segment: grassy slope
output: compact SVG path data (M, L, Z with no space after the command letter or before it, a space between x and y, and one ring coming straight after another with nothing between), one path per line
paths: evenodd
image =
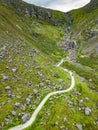
M97 112L98 114L97 105L98 97L96 97L96 93L92 91L88 88L86 84L81 82L79 76L75 75L76 85L74 90L67 94L63 94L52 97L52 101L55 103L51 105L50 104L49 100L45 106L39 114L39 115L33 126L26 129L27 130L33 130L31 129L38 130L60 130L62 126L66 129L77 130L79 129L76 126L76 124L83 124L82 128L85 130L89 130L92 129L97 130L98 126L93 123L97 120ZM84 113L84 110L80 110L78 109L82 107L83 108L88 107L92 109L92 113L88 116L87 117ZM78 105L80 100L83 100L83 102L81 106ZM87 101L86 102L85 97L88 97L89 100ZM74 93L80 93L80 95L75 96L77 95ZM55 122L59 123L57 124L59 125L55 125ZM64 119L65 118L68 120L64 121ZM48 112L49 114L49 115L47 114Z
M71 29L73 35L72 36L77 38L76 34L77 35L79 36L81 34L82 37L84 37L84 42L86 39L86 42L89 38L90 37L87 38L85 37L87 29L88 30L90 31L91 30L97 30L98 28L97 22L98 22L97 18L98 8L96 8L88 12L87 12L86 8L88 7L84 7L82 8L81 8L77 10L71 11L70 15L73 22L72 29L71 27L72 31ZM74 31L75 28L75 33Z
M21 123L21 118L17 115L20 113L25 112L23 113L28 113L28 112L32 113L43 97L49 92L58 90L59 88L60 87L56 88L55 85L61 85L63 90L64 89L68 87L70 82L67 78L69 76L60 70L62 69L54 68L53 65L55 64L63 57L66 55L59 47L60 42L63 38L64 33L62 29L48 24L42 21L36 19L32 19L26 16L24 16L20 14L17 15L14 11L9 9L9 7L5 5L6 6L0 6L0 44L1 44L0 48L0 52L3 56L3 58L1 58L0 67L0 97L0 127L4 122L4 126L3 128L4 130L11 126L14 126ZM30 93L33 97L32 102L31 100L31 105L26 106L26 110L23 111L22 108L17 108L13 105L17 102L21 103L21 105L25 104L27 102L25 101ZM10 86L11 88L11 94L15 95L15 97L8 96L8 92L4 91L6 86ZM40 100L37 101L37 96L33 94L33 89L37 89L39 94ZM3 75L5 75L9 77L9 79L5 81L1 80L3 79ZM15 118L11 113L13 110L17 112ZM16 67L18 69L16 72L12 72L12 69ZM11 119L13 123L7 123L7 119ZM40 87L37 87L37 86L40 82L44 84ZM58 79L63 79L63 80L62 84L59 83ZM39 71L42 75L42 77L38 76L37 74ZM32 111L32 109L33 104L34 105L34 109ZM45 82L47 81L48 79L50 83ZM37 103L34 103L36 99ZM31 83L31 85L27 84ZM43 90L44 87L44 92ZM21 97L21 102L20 100Z
M67 68L76 72L78 74L75 74L76 85L74 91L67 94L54 96L51 100L54 102L51 106L50 103L50 101L47 102L45 106L40 113L34 124L30 127L25 130L33 130L31 129L38 130L58 130L63 129L62 127L63 125L64 129L69 129L75 130L79 129L74 125L77 124L82 124L82 126L84 130L88 130L92 129L97 130L98 128L98 124L96 124L96 122L98 119L98 104L97 106L98 98L97 94L98 90L98 71L97 73L98 67L98 58L93 54L89 57L80 58L81 56L82 55L83 55L79 48L77 49L79 49L77 61L81 63L82 65L73 64L69 63L64 63L62 67ZM87 44L89 39L93 37L86 37L89 31L94 30L96 31L98 28L97 24L97 20L98 8L96 8L88 13L84 11L84 8L83 8L71 12L70 15L73 20L73 22L71 30L71 39L75 39L80 46L82 43L82 47L86 47ZM84 113L84 110L78 110L82 107L83 108L89 107L92 111L90 115L88 116L87 117ZM82 106L78 106L79 100L83 100L83 102ZM87 102L85 99L87 96L89 100ZM80 93L80 95L76 96L75 92L76 93ZM67 121L64 122L64 119L66 116L67 120ZM81 81L83 77L85 81ZM58 122L57 125L55 125L55 122ZM70 101L72 106L71 108L70 106ZM92 81L90 82L89 80L91 79ZM93 44L94 44L93 40L92 43ZM86 66L81 66L84 65Z
M95 46L96 42L98 42L98 14L97 16L98 12L98 10L97 6L98 6L97 4L95 8L93 8L89 7L89 4L84 7L77 10L74 10L70 12L70 16L72 20L71 36L71 38L76 40L77 41L78 49L82 51L80 52L83 53L83 52L88 55L90 54L91 56L91 54L96 52L95 51L94 49L97 47ZM92 49L90 51L86 50L86 48L90 47L88 46L92 46Z
M94 0L95 2L92 3L93 5L90 4L89 4L82 8L69 12L69 14L71 21L71 26L70 33L71 39L76 41L77 45L76 47L77 55L77 62L83 65L83 67L75 64L66 63L65 67L66 66L70 69L74 70L80 75L88 80L91 78L93 79L94 83L94 84L98 89L98 82L97 84L98 78L98 72L97 74L98 68L98 56L95 51L96 47L95 44L97 44L98 40L98 10L97 5L98 7L98 1ZM93 31L97 33L93 35L94 34L90 35L90 33ZM92 68L92 69L86 69L85 66ZM93 68L94 72L92 72L92 71ZM93 6L95 4L95 7ZM94 3L96 2L96 4ZM88 51L89 50L91 51Z

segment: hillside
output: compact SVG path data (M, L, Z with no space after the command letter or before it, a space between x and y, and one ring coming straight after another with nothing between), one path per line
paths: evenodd
M98 11L98 1L96 0L91 0L91 2L87 5L84 7L77 10L74 10L70 12L68 12L69 18L70 16L70 21L71 21L69 25L66 30L66 37L67 41L66 41L64 46L66 46L66 42L69 42L71 40L75 41L76 45L76 51L77 53L75 57L75 63L72 62L71 64L67 63L66 62L66 66L68 66L68 68L75 70L80 76L85 77L88 81L90 78L92 79L94 83L98 90L98 82L97 84L98 78L98 74L95 72L98 72L98 15L97 17ZM91 69L88 73L87 69L88 66L90 70ZM73 51L72 53L71 51L71 55L74 55ZM93 74L92 72L93 69Z
M71 34L71 38L76 39L77 43L79 44L79 48L83 49L80 51L87 55L91 55L93 53L96 55L98 55L98 43L97 45L98 39L98 16L97 18L98 10L98 1L96 0L91 0L91 2L89 4L82 8L77 10L71 11L70 14L71 19L72 23ZM74 31L75 29L75 33Z
M87 5L83 8L66 13L61 12L43 8L23 2L22 0L0 0L0 129L3 130L7 130L7 129L25 122L29 119L31 115L41 101L48 93L59 90L64 90L70 87L71 81L69 74L64 72L61 67L56 68L55 66L63 57L66 61L62 66L71 70L74 71L74 74L76 82L75 89L67 94L59 94L50 98L45 105L42 110L39 114L35 122L31 127L27 128L27 130L68 130L72 129L73 130L88 130L92 129L97 130L98 126L98 95L98 76L98 15L98 0L93 0Z

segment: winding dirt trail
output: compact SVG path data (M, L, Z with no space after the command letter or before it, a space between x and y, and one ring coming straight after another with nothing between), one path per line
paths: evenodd
M71 77L71 84L69 88L65 90L58 91L49 93L41 102L36 109L29 120L25 123L18 126L16 126L12 128L8 129L11 130L22 130L30 126L31 124L32 126L32 124L35 120L38 114L46 102L50 97L51 96L57 94L64 93L68 92L74 88L75 84L74 76L73 76L72 72L67 70L67 69L62 68L64 71L65 72L69 73ZM63 59L55 66L58 67L65 61Z

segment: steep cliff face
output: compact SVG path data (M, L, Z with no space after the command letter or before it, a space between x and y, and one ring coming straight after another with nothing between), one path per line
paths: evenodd
M26 3L21 0L1 0L2 3L6 2L9 6L13 7L17 12L18 10L18 13L24 14L33 18L36 18L47 22L53 25L62 25L66 23L66 24L68 23L67 19L67 15L64 13L59 11L55 11L48 9L47 9L33 5Z

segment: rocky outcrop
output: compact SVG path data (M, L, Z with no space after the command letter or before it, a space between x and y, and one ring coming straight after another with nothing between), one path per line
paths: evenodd
M5 1L10 7L11 5L11 8L14 7L13 9L16 10L16 14L18 10L18 13L21 13L25 15L30 16L30 17L39 19L47 22L53 25L62 25L66 23L67 23L67 14L64 13L59 11L54 11L50 9L47 9L40 7L30 4L26 3L21 0L1 0L2 5Z

